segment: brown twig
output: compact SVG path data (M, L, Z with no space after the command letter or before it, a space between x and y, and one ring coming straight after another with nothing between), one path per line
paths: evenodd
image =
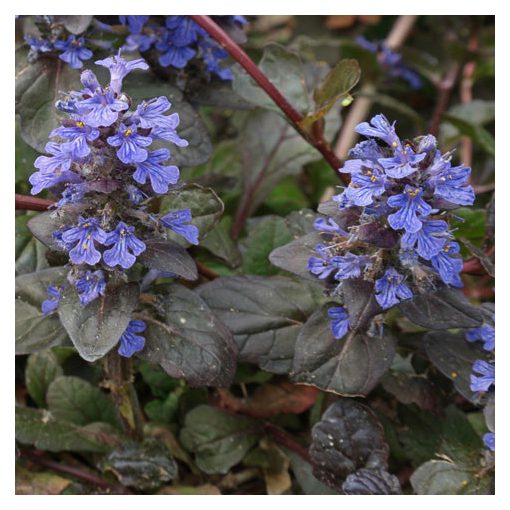
M275 441L298 454L301 458L310 464L314 466L314 461L313 461L307 448L302 445L286 432L270 422L266 422L264 425L264 429L266 433L270 434Z
M125 487L112 484L108 482L99 476L80 469L76 467L67 465L47 458L41 455L31 451L22 449L24 450L19 450L21 456L34 463L51 470L69 475L75 478L102 488L108 490L128 494L131 492Z
M460 94L461 102L464 104L470 103L473 99L472 89L473 83L473 78L476 68L476 60L470 60L464 66L462 72L462 79L460 85ZM468 136L463 136L461 144L461 149L460 153L462 162L466 167L471 167L473 148L473 140ZM470 37L468 45L468 50L472 52L476 51L478 44L478 34L474 30Z
M441 80L436 84L437 92L438 92L436 104L432 116L428 132L436 137L438 133L442 117L448 106L449 99L453 88L460 72L460 65L455 61L447 70Z
M15 194L15 209L18 210L47 211L48 207L54 203L53 201L19 194Z
M348 181L347 176L338 172L342 164L329 145L322 136L318 137L314 136L303 128L301 124L303 117L289 102L283 95L240 47L239 45L208 16L198 15L193 15L190 17L224 48L228 51L232 58L238 62L246 71L268 95L281 110L285 115L299 134L322 154L324 158L339 177L345 184Z
M197 260L195 260L195 261L197 268L199 274L209 279L209 280L213 280L220 276L219 275L219 274L212 270L208 268L202 263Z

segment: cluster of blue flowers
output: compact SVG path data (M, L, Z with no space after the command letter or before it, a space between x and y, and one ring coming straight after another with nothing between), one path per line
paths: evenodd
M422 80L418 74L402 62L402 55L392 50L386 46L384 42L372 42L361 36L359 36L355 39L359 46L375 54L378 62L382 69L390 76L394 78L400 78L408 82L409 86L415 90L422 88Z
M162 26L159 19L153 19L149 16L136 15L138 16L119 16L121 23L127 26L130 33L127 37L122 49L126 52L144 52L153 48L159 53L158 62L163 67L171 66L177 69L182 69L195 57L202 60L208 73L216 74L221 80L231 80L233 76L231 70L223 64L229 53L208 36L208 34L188 16L166 16ZM243 16L219 16L217 21L224 25L235 25L242 26L247 23Z
M84 37L78 37L72 34L65 39L47 38L41 36L37 37L32 35L26 35L25 40L30 47L31 55L35 58L42 54L49 54L59 52L58 57L69 65L72 69L79 69L83 67L83 61L88 60L93 56L92 51L85 46L85 41Z
M480 327L469 330L466 334L466 339L470 342L475 342L479 341L483 342L483 349L493 355L491 361L481 360L476 360L472 368L474 373L470 377L470 389L477 394L488 392L491 388L495 386L495 362L494 358L495 348L495 317L493 313L492 318L492 323L485 323ZM495 449L495 432L489 432L484 435L483 439L487 447L494 452Z
M166 237L166 229L172 230L193 244L198 244L198 228L191 223L190 209L179 209L162 216L145 212L151 195L164 194L177 188L179 177L179 167L164 164L172 156L167 148L150 149L151 143L160 140L168 141L180 147L188 146L188 142L180 137L176 130L180 121L178 113L166 115L172 104L163 96L142 102L133 109L131 99L122 92L122 83L127 74L136 69L146 70L148 66L142 58L126 62L120 55L95 62L110 70L110 82L106 87L101 85L92 71L86 69L81 75L82 91L71 92L55 106L69 115L50 135L51 141L45 147L50 156L39 156L33 165L38 169L30 178L32 195L49 188L59 198L52 216L63 224L53 234L56 245L68 253L70 270L66 282L60 286L50 285L48 289L49 299L43 303L42 310L45 315L58 309L60 297L66 285L73 285L83 306L104 295L110 281L126 280L125 272L135 264L138 256L147 249L143 239ZM143 338L139 334L146 328L142 321L131 321L121 340L119 354L129 356L143 348Z
M390 124L383 115L377 115L368 122L357 125L356 131L369 138L351 149L348 160L340 171L351 175L350 185L340 194L332 198L338 203L339 214L355 219L347 226L332 217L319 217L313 226L320 232L322 241L315 249L316 255L309 259L308 270L319 278L327 280L333 286L332 295L341 297L341 284L344 280L362 278L375 283L375 298L383 310L389 309L403 300L412 298L414 292L425 287L434 288L440 282L452 287L463 287L459 274L463 265L459 252L460 248L449 226L450 210L460 206L472 205L475 198L473 188L468 184L470 169L464 166L452 166L450 153L442 154L437 148L437 141L431 134L414 140L401 141L395 132L395 124ZM329 310L332 332L336 338L340 338L349 330L349 317L347 308L336 307Z

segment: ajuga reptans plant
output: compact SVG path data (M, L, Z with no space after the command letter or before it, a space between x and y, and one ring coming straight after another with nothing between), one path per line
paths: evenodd
M45 146L49 156L39 156L33 164L38 170L30 176L33 195L47 189L60 198L54 207L52 215L61 226L52 233L56 245L67 253L69 258L67 280L53 283L48 289L49 298L42 305L43 314L53 313L58 307L63 290L72 285L83 307L104 295L108 286L127 280L127 272L137 263L137 259L146 249L145 239L165 238L167 229L172 230L193 244L198 244L198 228L191 224L191 213L189 209L176 209L164 215L150 214L147 204L152 196L178 189L179 167L165 163L172 158L168 148L153 148L153 143L159 140L168 141L180 147L186 147L189 143L178 135L179 116L177 112L167 115L172 105L164 95L144 101L134 107L130 97L122 91L123 78L133 70L146 70L148 66L143 59L127 61L119 55L95 62L111 71L109 85L101 85L92 71L86 69L81 75L82 90L70 92L65 98L57 102L56 107L69 115L61 125L50 133L51 141ZM145 323L139 320L132 320L120 340L119 354L128 357L143 349Z

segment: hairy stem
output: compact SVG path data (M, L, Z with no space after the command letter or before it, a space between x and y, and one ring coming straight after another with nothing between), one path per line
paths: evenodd
M132 360L127 358L121 357L114 349L106 355L104 363L104 370L106 378L105 386L109 389L120 416L124 431L133 439L140 441L143 437L143 424L144 420L136 392L133 385L133 377Z
M318 136L318 133L311 134L304 129L301 124L303 117L289 102L267 77L241 48L239 45L208 16L198 15L191 15L192 19L200 26L209 33L210 36L229 52L233 59L237 61L256 82L269 96L285 115L296 130L304 139L318 150L343 182L347 183L348 179L346 175L338 172L342 164L322 135Z

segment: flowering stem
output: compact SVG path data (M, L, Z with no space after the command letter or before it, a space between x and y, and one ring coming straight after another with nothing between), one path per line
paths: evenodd
M436 136L438 133L442 117L447 107L452 90L459 74L460 68L459 64L455 61L446 72L443 78L438 82L436 86L438 93L436 105L432 117L429 129L429 133Z
M133 371L131 359L121 357L114 349L108 353L104 359L104 368L106 379L105 386L109 389L120 416L124 431L134 440L141 440L143 437L143 424L144 420L136 392L133 385Z
M267 77L241 48L238 44L229 37L227 33L218 26L209 16L197 15L191 15L192 19L205 30L223 47L227 50L230 54L246 71L269 96L285 115L300 135L320 152L331 167L343 182L348 184L348 176L337 171L341 167L342 163L336 156L327 142L319 131L308 133L302 126L303 117L288 101Z

